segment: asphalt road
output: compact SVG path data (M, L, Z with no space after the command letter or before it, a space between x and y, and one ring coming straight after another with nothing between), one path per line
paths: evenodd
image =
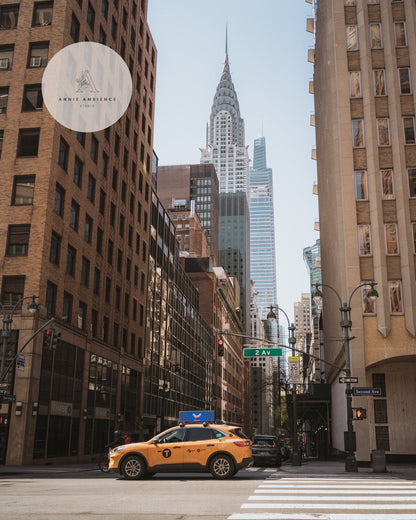
M208 474L157 474L151 478L139 481L127 481L117 475L100 473L95 467L84 471L72 471L69 467L64 471L51 467L36 472L26 471L0 473L0 520L150 520L416 520L416 480L408 476L394 473L386 474L360 473L356 474L332 473L305 468L252 468L238 472L233 479L222 481L215 480Z

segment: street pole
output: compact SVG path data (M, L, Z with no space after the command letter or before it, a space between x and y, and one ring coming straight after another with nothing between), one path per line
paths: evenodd
M0 368L0 381L3 381L4 375L5 363L7 352L8 343L8 339L11 335L11 325L13 321L13 316L15 311L20 304L25 300L31 298L33 302L29 302L28 309L32 314L37 311L38 307L35 301L38 297L34 295L31 296L23 297L19 299L13 307L10 313L6 314L4 305L0 302L0 308L3 314L1 335L2 341L2 354Z
M296 390L296 384L293 384L292 389L292 413L293 417L292 424L293 446L292 461L292 466L301 466L301 459L299 455L298 445L297 430L297 413ZM293 323L291 323L287 314L282 308L277 305L270 305L270 311L267 316L267 319L270 321L276 320L276 316L273 311L273 307L280 311L284 314L286 318L288 323L289 337L289 344L292 348L292 355L294 356L297 349L295 347L296 341L295 334L295 327Z
M292 383L292 409L293 421L292 425L293 439L293 443L292 466L301 466L301 458L299 452L298 440L297 429L297 402L296 383ZM295 334L295 327L293 323L288 327L289 333L289 343L292 347L292 356L296 355L295 347L296 341Z
M358 467L355 455L356 447L356 442L355 433L353 429L352 392L351 383L346 383L347 420L347 433L345 471L350 472L358 472ZM341 314L341 327L344 333L345 353L345 373L347 377L351 377L350 350L350 342L349 329L351 328L352 324L350 316L351 307L346 304L348 303L344 303L340 308Z
M373 301L377 300L378 294L375 288L376 282L372 281L359 284L351 293L347 302L343 303L339 294L332 286L322 283L316 283L313 297L317 304L324 297L318 286L330 288L337 295L340 306L341 318L340 325L343 333L343 337L345 354L345 367L343 370L347 377L351 376L350 339L349 332L352 326L351 315L351 301L353 296L358 289L370 285L371 287L368 292L367 297ZM345 467L345 471L350 472L358 472L358 464L355 456L356 446L356 438L353 426L352 393L351 383L347 382L346 387L347 428L347 430L344 434L344 447L346 454Z

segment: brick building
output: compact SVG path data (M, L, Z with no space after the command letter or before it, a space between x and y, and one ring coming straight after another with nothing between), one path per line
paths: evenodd
M1 302L9 310L22 296L37 295L40 309L35 319L19 306L13 316L13 333L6 356L5 365L36 329L52 315L56 318L56 328L62 333L60 346L54 351L42 350L42 335L37 336L22 353L23 364L8 373L9 391L21 405L22 413L17 416L15 403L2 403L0 413L4 419L0 426L0 462L12 464L61 459L81 460L102 451L116 426L136 434L142 411L142 362L144 343L151 187L156 51L146 20L148 0L60 0L42 2L24 1L11 4L1 0L0 5L0 145L0 209ZM42 75L48 62L62 47L85 40L103 43L118 52L129 66L133 83L133 95L127 111L114 125L101 132L82 134L60 126L43 106L41 91Z

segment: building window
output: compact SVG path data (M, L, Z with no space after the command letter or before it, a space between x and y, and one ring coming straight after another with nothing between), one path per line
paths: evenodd
M375 95L378 96L383 96L387 95L386 84L385 74L385 70L383 69L377 69L373 71L374 81L374 87Z
M92 309L91 322L91 332L93 336L94 337L98 337L98 312L96 309Z
M37 156L38 152L40 132L40 128L32 128L28 129L20 129L19 131L17 153L17 157L30 157Z
M53 315L55 314L56 310L57 289L57 285L49 281L47 282L46 297L45 305L48 314Z
M81 285L86 286L84 287L89 287L90 267L90 262L87 258L83 257L82 256L81 273Z
M77 132L77 133L76 137L79 143L84 147L85 145L85 139L86 135L85 132Z
M99 144L97 138L92 134L91 138L91 142L90 155L91 159L96 163L97 163L98 157L98 150Z
M48 60L49 46L49 42L37 42L35 43L30 43L29 46L28 64L28 68L46 67Z
M70 218L69 223L70 227L76 231L78 231L79 221L79 212L80 208L79 204L72 199L71 203L70 214Z
M378 143L379 146L389 146L390 144L389 123L389 119L387 118L379 118L375 121L377 121Z
M108 241L107 256L107 260L110 265L112 265L113 261L114 244L112 240L110 238Z
M371 288L371 285L366 285L362 287L362 291L363 313L366 314L375 314L375 301L374 301L368 297L368 294Z
M69 145L61 136L60 141L58 159L58 163L61 168L65 171L67 171L68 160L69 154Z
M6 256L28 256L28 251L30 232L30 224L21 224L19 225L9 225L8 228L7 246L6 251Z
M81 188L82 182L83 166L84 166L82 161L81 160L78 156L75 156L74 166L73 179L74 183L80 188Z
M409 196L412 198L416 198L416 168L408 168L408 172L409 192Z
M381 397L386 397L386 387L385 374L383 373L373 373L372 376L372 384L373 388L380 388L381 390Z
M406 23L404 22L395 22L394 25L395 35L396 47L406 47L407 45Z
M389 288L390 300L390 309L392 314L400 314L403 312L402 297L402 292L401 283L400 279L395 281L388 281Z
M397 223L384 223L385 230L386 250L387 255L399 255L399 247L397 229Z
M104 46L106 43L106 34L102 26L100 25L99 33L99 37L98 39L99 43L103 44Z
M102 0L101 5L101 11L105 19L107 19L108 13L108 6L109 8L108 0Z
M72 320L72 318L73 296L69 293L64 291L63 301L62 320L70 324Z
M72 13L71 23L70 30L70 35L74 42L78 42L79 41L80 27L80 23L74 13Z
M371 246L370 225L368 224L358 225L359 252L360 256L367 256L372 254Z
M374 49L381 49L383 46L382 37L382 33L381 24L379 23L371 23L370 26L370 38L371 48Z
M31 175L29 176L14 176L13 182L13 186L12 205L33 205L35 182L35 175Z
M85 332L86 328L87 310L87 304L84 302L80 300L79 303L78 307L77 320L77 327Z
M413 246L414 254L416 254L416 222L413 222L412 225L413 242Z
M76 256L76 249L70 245L68 243L67 251L66 270L66 274L67 274L73 277L75 276Z
M405 144L415 144L415 121L414 117L403 117L403 122L404 134Z
M347 51L351 51L358 50L359 47L358 42L358 29L357 25L347 25L346 28L346 37Z
M4 130L0 130L0 157L1 159L3 145L4 137Z
M96 181L94 177L90 174L89 175L88 180L87 193L87 197L92 203L93 205L95 202L95 197Z
M96 248L96 252L100 255L102 255L103 235L103 231L101 228L97 227L97 233Z
M356 200L368 200L367 172L365 170L355 171L355 194Z
M392 200L395 198L394 189L393 170L389 169L384 169L380 171L381 178L382 198L384 200Z
M41 90L41 84L34 84L32 85L25 85L24 88L22 103L22 112L31 111L35 111L42 110L43 106L43 100Z
M84 228L84 240L90 244L92 243L93 223L93 219L87 214L86 213Z
M353 147L358 148L364 147L364 122L362 119L352 120L352 129L353 143Z
M6 114L7 112L8 99L9 91L9 87L0 87L0 114Z
M102 163L101 174L106 178L107 176L108 166L108 162L109 158L107 154L104 151L103 154L102 159Z
M398 70L400 93L404 95L407 94L411 94L412 90L411 91L410 69L408 68L399 68Z
M32 26L44 26L51 25L52 21L53 2L38 2L34 4L34 8Z
M106 279L105 288L105 301L106 303L110 303L111 295L111 280L108 276Z
M54 264L58 266L59 266L60 262L61 240L62 242L61 236L56 233L52 230L51 238L50 251L49 260Z
M389 433L388 426L375 426L376 448L378 450L386 451L390 451L389 438Z
M87 22L93 32L94 31L95 19L95 11L90 2L88 2L87 17Z
M97 268L95 266L94 273L94 280L93 291L95 295L99 296L100 292L100 287L101 271Z
M19 9L19 4L15 4L11 5L5 5L0 7L0 29L4 30L11 29L15 29L17 28Z
M350 96L352 98L361 98L362 96L361 85L361 78L360 71L350 71L349 74Z
M385 399L374 399L374 422L376 423L380 423L384 424L388 423L387 410L387 400Z
M14 306L22 298L24 294L25 280L25 276L3 276L2 281L2 288L1 301L5 307Z
M13 67L12 66L14 51L14 45L1 45L0 48L0 70L9 70Z

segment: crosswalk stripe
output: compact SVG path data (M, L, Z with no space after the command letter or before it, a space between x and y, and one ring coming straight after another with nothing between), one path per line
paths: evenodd
M375 495L380 494L385 495L386 493L394 495L398 495L402 496L406 495L416 495L416 489L395 489L387 488L384 490L373 489L368 488L346 489L339 488L335 489L323 489L322 487L315 489L301 487L301 490L298 486L295 490L293 487L286 487L284 488L278 488L274 489L266 488L262 488L255 492L264 493L276 493L281 492L286 494L290 488L291 494L303 493L316 494L321 494L325 491L325 494L338 494L341 490L346 495L374 494Z
M274 495L269 496L259 495L250 496L248 500L259 500L288 501L293 500L300 501L298 500L309 501L352 501L359 502L364 501L393 502L404 502L408 503L412 502L416 502L416 494L410 497L392 496L383 494L383 496L370 496L367 494L363 496L345 496L341 494L329 496L325 496L321 494L317 496L309 495ZM258 493L257 489L254 493Z
M256 508L262 509L267 508L273 509L277 508L284 509L324 509L339 510L352 509L356 510L358 509L362 510L364 509L372 511L378 509L386 510L390 509L416 510L416 504L358 504L350 504L346 503L342 504L336 503L320 503L316 504L300 503L273 503L248 503L242 504L241 508L245 509Z
M331 484L321 484L299 483L303 489L318 489L322 490L322 488L330 490L331 489L361 489L363 488L371 490L375 490L379 489L381 490L386 489L405 490L407 491L413 488L410 486L394 486L387 484L386 486L384 483L379 485L357 484L345 484L341 485ZM285 484L272 484L274 485L267 484L263 484L260 486L264 488L277 489L282 489L293 488L293 484L283 483Z
M228 520L415 520L415 514L396 514L392 513L384 514L379 514L375 513L370 516L366 514L334 513L314 513L310 514L284 513L235 513L228 517Z

